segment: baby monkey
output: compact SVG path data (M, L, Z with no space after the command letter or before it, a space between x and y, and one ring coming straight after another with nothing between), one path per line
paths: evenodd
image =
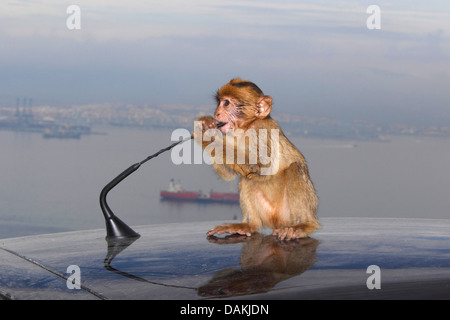
M209 116L200 117L196 120L200 127L194 130L194 139L201 144L204 149L211 152L212 164L217 173L224 179L229 181L239 176L239 184L240 204L243 216L242 223L231 223L217 226L210 230L206 235L229 233L249 236L263 227L273 228L273 234L282 240L287 240L306 237L320 227L316 214L318 199L304 157L300 152L285 136L275 120L270 117L272 98L265 95L258 86L248 80L233 79L218 90L216 95L217 107L213 117Z

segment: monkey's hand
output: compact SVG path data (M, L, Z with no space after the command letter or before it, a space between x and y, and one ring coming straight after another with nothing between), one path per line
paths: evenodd
M256 164L251 164L247 166L248 168L248 173L246 173L246 177L249 179L251 179L256 176L259 175L260 175L260 166Z
M209 129L213 129L217 128L217 121L211 116L204 116L196 119L194 123L194 131L192 134L192 136L195 140L203 145L202 141L204 133Z
M210 230L207 234L209 236L216 234L230 233L231 234L238 234L242 235L249 236L254 232L248 223L235 223L237 224L227 223L229 224L225 224L217 226Z
M256 164L233 164L229 166L236 172L242 176L247 178L248 179L252 179L260 175L260 166Z
M217 128L217 120L216 120L211 116L202 116L204 117L200 117L195 120L197 124L198 123L202 125L201 126L202 131L207 131L205 130Z

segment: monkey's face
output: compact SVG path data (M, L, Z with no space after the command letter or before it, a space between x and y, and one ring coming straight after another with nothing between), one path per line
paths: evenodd
M241 121L243 117L244 104L240 103L240 102L230 97L219 97L218 100L218 105L214 114L215 120L226 123L226 124L219 129L223 132L221 133L226 133L230 131L241 127Z
M233 79L227 84L221 87L217 92L215 96L217 103L217 108L214 115L215 119L227 124L219 128L223 133L227 133L231 130L242 129L246 130L255 119L263 119L269 116L271 110L272 98L263 94L263 92L253 83L245 80L239 79Z
M264 96L253 102L241 101L231 97L225 96L217 98L218 105L214 114L215 120L226 123L226 124L219 129L225 134L231 130L240 129L247 129L250 123L257 119L263 119L269 116L271 108L272 98L267 96Z

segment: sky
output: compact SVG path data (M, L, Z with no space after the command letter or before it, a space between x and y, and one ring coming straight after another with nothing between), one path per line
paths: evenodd
M406 122L423 121L440 125L450 124L450 4L449 0L361 1L312 0L302 1L251 1L181 0L119 1L4 0L0 5L0 106L15 106L17 97L32 97L34 105L66 106L106 102L143 103L158 106L174 104L214 107L213 93L233 77L241 77L255 82L274 101L273 112L348 119ZM371 4L380 7L380 29L369 29L366 22L373 14L366 11ZM73 13L66 10L71 4L80 7L80 29L68 29L67 22Z

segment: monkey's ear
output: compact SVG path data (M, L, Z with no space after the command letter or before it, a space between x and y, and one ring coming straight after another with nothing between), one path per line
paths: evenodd
M257 107L256 116L261 119L265 118L270 114L271 110L272 102L272 98L269 96L264 96L258 100Z

